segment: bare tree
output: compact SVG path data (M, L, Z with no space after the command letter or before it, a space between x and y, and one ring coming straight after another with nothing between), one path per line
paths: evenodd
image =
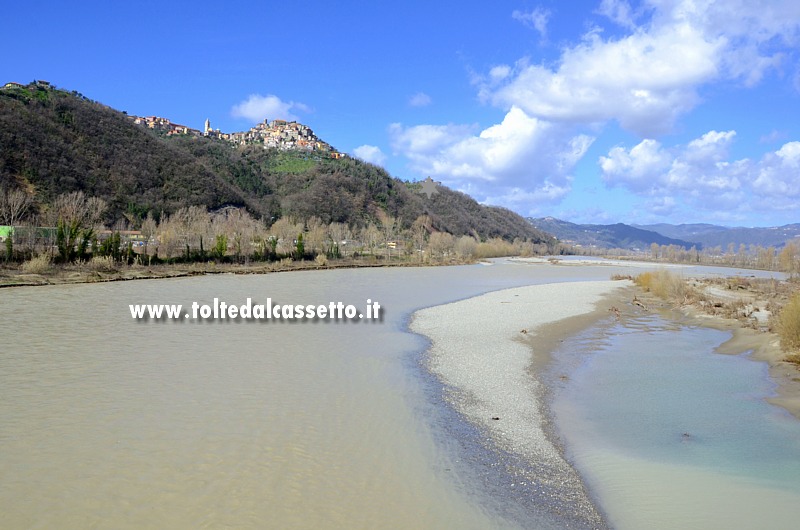
M306 252L313 254L318 255L326 251L325 245L327 237L327 228L319 217L313 216L306 221L304 231L305 231L303 240Z
M55 199L46 214L45 219L49 226L57 226L56 241L61 261L69 262L82 258L95 231L101 227L101 222L107 206L106 200L95 197L88 198L80 191L61 195Z
M477 244L476 240L469 236L465 235L459 238L455 243L455 254L461 259L467 259L475 256L477 248Z
M157 231L157 224L152 215L152 213L148 213L147 217L142 223L140 231L144 239L144 253L148 258L149 263L148 245L151 239L156 235Z
M382 235L380 231L374 224L370 223L368 226L363 228L361 232L361 238L365 244L372 254L375 254L375 250L380 243L382 239Z
M424 249L426 240L428 236L428 234L432 232L432 221L430 217L426 215L422 215L417 218L412 225L412 236L415 248L419 251Z
M178 252L180 245L177 226L180 222L171 216L162 215L161 221L158 226L157 237L159 243L157 249L157 254L159 258L171 258Z
M331 243L331 247L332 249L334 244L339 250L342 256L346 257L347 252L347 247L352 245L352 234L348 225L341 223L334 222L329 225L327 229L327 235Z
M51 226L56 226L60 220L67 224L76 223L82 227L91 228L96 228L101 222L107 207L106 201L97 197L93 197L87 198L82 191L59 195L53 202L45 217L46 222Z
M288 254L292 252L295 238L303 231L303 225L295 222L290 218L283 217L275 222L270 228L270 234L277 239L278 244L277 251L284 254Z
M0 190L0 225L15 226L19 224L26 216L32 204L32 196L20 189L11 190L5 187Z
M771 246L766 249L759 246L757 247L758 259L758 267L763 269L772 270L774 269L774 264L776 251L774 246Z
M386 243L395 239L398 226L398 223L396 219L383 211L384 210L378 210L378 218L380 222L383 239Z
M431 235L429 239L428 246L431 256L444 258L453 250L455 243L455 239L451 234L444 232L436 232Z
M226 231L226 235L233 244L237 259L248 258L253 254L253 242L257 234L261 231L263 227L260 222L253 218L245 209L239 208L228 208L225 213L226 219L225 225Z
M794 241L790 241L785 246L780 253L778 257L781 270L792 276L800 272L800 243Z
M211 218L205 207L196 206L182 207L174 213L168 220L167 225L163 231L160 231L164 238L169 241L169 248L167 253L171 258L176 249L175 246L180 245L187 255L191 249L199 249L201 240L204 242L210 229Z

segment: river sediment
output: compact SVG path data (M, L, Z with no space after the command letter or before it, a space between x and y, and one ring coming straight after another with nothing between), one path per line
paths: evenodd
M536 365L545 363L555 337L572 332L576 325L575 318L588 315L595 319L608 311L600 304L609 295L628 284L624 282L594 281L538 285L505 290L418 311L410 328L432 340L426 367L444 384L445 400L485 436L488 449L507 455L503 467L519 476L516 493L523 489L533 497L533 510L546 512L547 517L571 528L603 528L607 526L602 514L596 507L578 474L563 456L563 450L553 438L544 404L546 388L537 374ZM563 321L565 325L560 330L551 328L545 333L537 331L539 327Z

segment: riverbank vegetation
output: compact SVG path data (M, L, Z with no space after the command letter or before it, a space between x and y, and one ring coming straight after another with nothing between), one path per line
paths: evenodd
M778 316L777 327L777 331L781 338L782 345L790 354L786 359L796 364L800 365L800 292L795 292L792 296L788 303L784 305Z
M673 307L692 308L703 314L739 321L741 325L760 331L774 333L779 337L781 346L786 355L785 360L800 365L800 279L791 276L788 280L778 280L770 278L735 277L721 278L685 278L667 270L653 272L645 272L631 278L641 291L665 301Z
M171 214L162 214L158 220L150 214L137 226L119 222L112 230L102 223L107 204L103 199L85 196L81 191L60 195L38 219L38 226L24 225L25 211L15 213L17 224L5 236L3 268L0 272L0 283L18 283L21 275L64 277L72 273L92 273L86 277L106 279L109 274L122 277L134 275L136 269L147 268L158 277L166 272L155 272L157 267L172 267L187 274L219 270L219 266L241 266L243 272L343 266L410 265L467 263L478 259L501 256L546 254L552 251L552 246L518 238L511 242L498 237L482 238L477 234L456 236L437 230L431 216L421 215L408 226L379 209L375 219L360 226L336 222L325 223L319 216L300 218L289 216L275 220L269 225L253 216L245 208L228 207L212 212L201 206L184 207Z
M717 246L700 249L696 247L686 248L676 245L660 245L653 243L647 251L640 250L596 248L559 244L558 249L559 254L594 256L626 260L624 259L662 263L732 267L785 272L793 276L800 276L800 240L789 240L782 247L741 244L738 246L730 244L725 247Z

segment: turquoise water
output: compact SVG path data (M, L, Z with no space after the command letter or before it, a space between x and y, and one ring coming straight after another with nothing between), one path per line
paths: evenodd
M705 328L679 326L654 315L607 329L595 329L564 343L558 355L555 375L569 373L568 378L560 377L553 401L553 411L572 460L582 472L614 526L621 528L685 528L749 528L754 523L766 528L792 528L800 514L800 422L780 408L770 404L764 399L774 394L774 384L769 380L766 364L750 360L746 355L731 356L714 353L714 348L731 337L729 333Z

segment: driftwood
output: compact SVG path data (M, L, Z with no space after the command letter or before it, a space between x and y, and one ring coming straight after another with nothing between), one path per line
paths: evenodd
M649 311L648 307L643 303L634 295L634 297L632 301L633 304L638 306L645 310L645 311Z

